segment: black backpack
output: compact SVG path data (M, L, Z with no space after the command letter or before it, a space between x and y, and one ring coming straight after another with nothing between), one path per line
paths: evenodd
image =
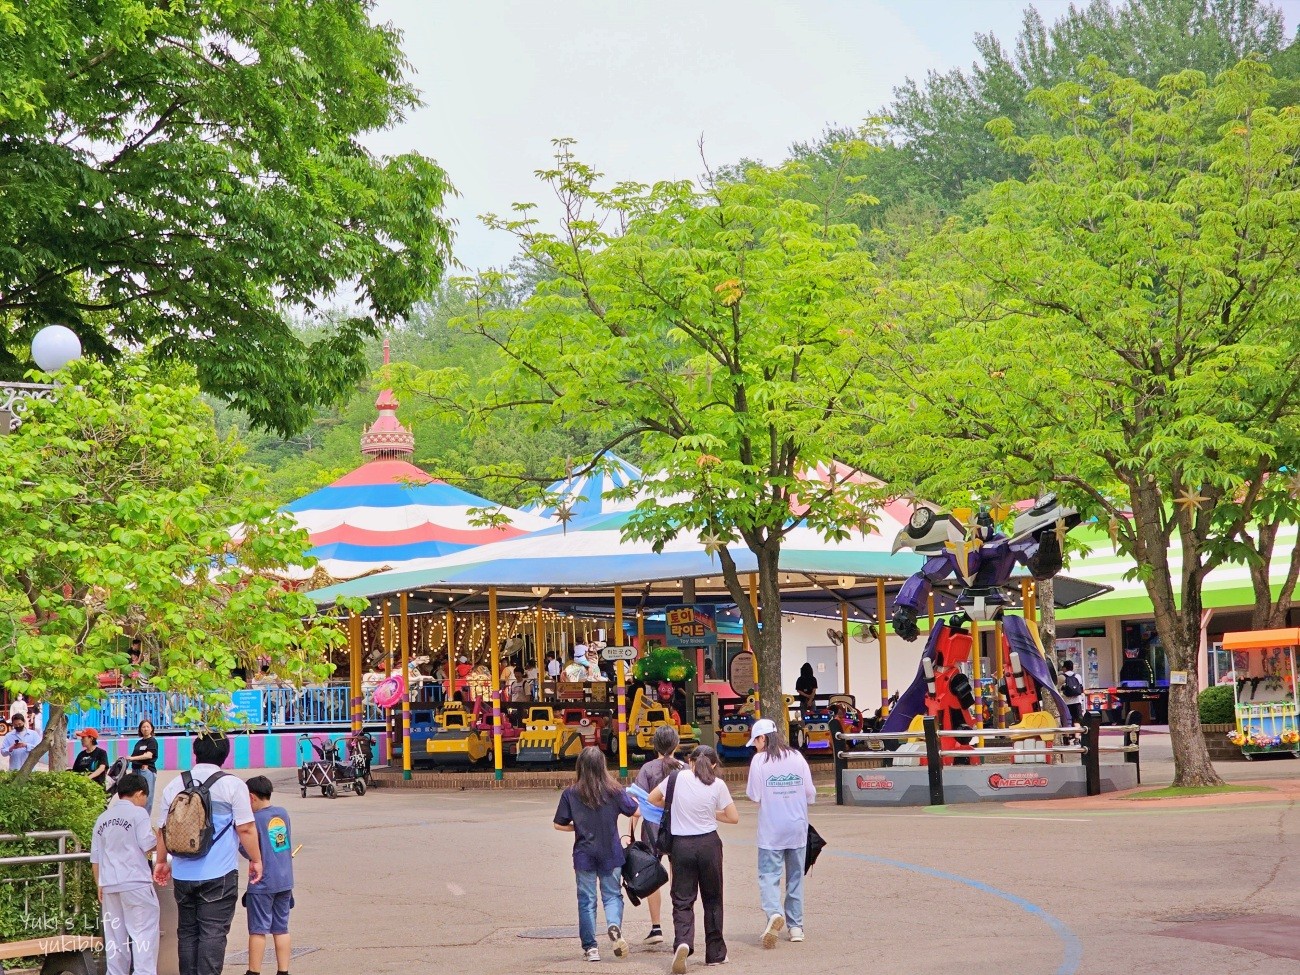
M1076 673L1071 671L1064 674L1062 689L1063 695L1067 697L1076 697L1082 694L1084 689L1081 681Z
M639 905L641 899L656 891L668 882L668 873L653 850L643 841L633 841L625 850L625 862L622 868L623 885L633 906Z
M665 801L663 815L656 834L655 843L655 852L659 855L671 854L673 842L671 827L671 811L675 788L675 784L680 771L675 771L667 778L665 788Z

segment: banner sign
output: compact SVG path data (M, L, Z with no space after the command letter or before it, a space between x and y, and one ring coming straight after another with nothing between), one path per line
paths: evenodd
M670 605L665 608L666 630L666 647L703 647L717 645L717 625L714 605L694 605Z

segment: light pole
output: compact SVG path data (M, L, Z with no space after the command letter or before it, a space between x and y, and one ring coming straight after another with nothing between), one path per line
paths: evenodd
M36 334L31 345L32 359L41 370L48 374L56 373L69 363L81 357L82 350L80 340L72 330L62 325L52 325L44 328ZM57 388L56 384L0 381L0 436L7 435L16 430L21 423L21 413L32 400L53 398Z

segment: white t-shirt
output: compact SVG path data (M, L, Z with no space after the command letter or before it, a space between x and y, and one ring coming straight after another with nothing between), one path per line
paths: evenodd
M553 658L547 662L546 666L548 677L554 679L559 677L562 669L559 660Z
M704 835L717 830L716 814L726 809L733 802L728 786L720 779L716 779L709 785L702 784L691 769L682 771L676 776L671 809L671 833L675 836ZM662 785L667 796L667 779Z
M241 779L228 773L211 786L210 795L214 833L214 841L207 855L201 858L172 857L173 877L183 881L198 881L218 879L238 868L238 837L234 827L255 822L247 787ZM163 789L160 826L165 824L168 810L172 801L184 788L183 776L177 776ZM199 783L206 782L208 777L221 770L211 764L199 763L191 771L193 780Z
M802 754L792 749L776 761L771 760L762 751L751 760L746 793L748 798L759 804L757 844L760 849L775 850L799 849L806 847L808 823L808 805L815 802L816 791L808 763Z
M156 837L152 829L148 810L120 797L114 800L98 818L92 830L90 862L99 866L99 887L109 894L152 886L152 874L145 854L156 847Z

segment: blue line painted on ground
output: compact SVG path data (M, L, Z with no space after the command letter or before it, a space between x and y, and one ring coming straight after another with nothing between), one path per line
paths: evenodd
M1045 923L1063 941L1063 958L1054 975L1075 975L1081 965L1083 948L1081 940L1066 923L1045 909L1017 895L977 880L921 865L865 854L827 849L822 855L860 860L879 865L911 872L966 886L980 892L1002 899Z

